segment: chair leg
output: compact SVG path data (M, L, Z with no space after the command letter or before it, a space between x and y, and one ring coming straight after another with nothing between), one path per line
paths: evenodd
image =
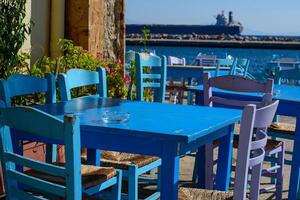
M259 199L260 189L261 169L262 171L262 163L261 163L257 165L252 167L251 173L251 177L250 188L251 186L250 199L253 200L257 200Z
M208 189L212 190L213 188L214 179L213 168L213 143L212 143L205 145L205 165L206 169L205 180L205 188Z
M112 188L112 200L121 200L121 196L122 184L122 172L121 170L117 170L117 182Z
M135 165L130 165L128 168L128 199L131 200L138 200L138 181L137 166Z
M270 178L270 183L273 184L275 184L276 179L273 177ZM271 161L271 167L272 167L276 166L276 162ZM271 137L272 140L276 140L276 137L272 136ZM274 158L277 156L274 154L270 156L273 158Z
M276 181L276 200L281 200L282 198L283 185L284 169L285 150L285 147L283 143L282 145L282 152L281 150L278 154L278 162L277 164L281 166L278 170L277 168Z
M160 193L161 189L161 166L158 166L157 171L157 191L159 191Z
M193 182L197 182L198 175L197 171L198 173L198 160L197 156L195 156L195 160L193 172L192 180Z

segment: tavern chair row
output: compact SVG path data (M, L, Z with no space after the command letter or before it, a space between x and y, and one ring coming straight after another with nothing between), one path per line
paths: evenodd
M128 179L128 199L134 200L138 199L138 182L140 178L143 181L154 182L159 186L159 178L153 180L141 177L139 176L161 166L161 161L159 158L155 157L117 152L105 151L101 151L101 162L100 159L100 150L97 151L99 162L103 166L121 169L124 179ZM56 91L54 75L49 74L44 78L33 77L19 74L10 77L6 80L1 80L0 85L0 96L6 107L11 107L11 98L16 96L32 94L41 92L46 93L46 103L56 103ZM166 58L164 57L149 56L148 54L136 54L137 66L137 84L140 90L137 90L137 96L139 100L143 100L143 92L144 88L154 88L155 100L157 102L162 102L164 98L165 92L166 66ZM61 102L71 100L71 89L89 85L96 85L96 95L103 97L107 97L106 71L102 68L98 68L96 72L79 69L71 69L65 74L58 74L58 82ZM46 160L49 164L57 159L55 159L56 152L52 145L47 145ZM145 73L143 69L146 67L153 67L157 68L157 72ZM146 198L148 199L157 199L160 195L159 190ZM22 155L22 147L16 151ZM149 82L149 79L154 79L154 82Z

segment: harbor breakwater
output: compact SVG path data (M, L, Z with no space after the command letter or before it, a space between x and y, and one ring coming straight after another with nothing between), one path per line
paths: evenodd
M126 45L140 45L146 42L149 46L180 46L203 47L207 47L230 48L248 48L271 49L289 49L300 50L300 37L278 36L252 36L230 35L200 35L194 34L180 35L158 34L149 34L146 39L140 34L126 34Z

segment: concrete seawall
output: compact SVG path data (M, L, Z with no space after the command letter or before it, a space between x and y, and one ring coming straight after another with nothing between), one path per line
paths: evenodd
M177 46L198 47L205 47L226 48L246 48L267 49L283 49L300 50L300 42L293 42L271 41L242 41L220 40L186 40L164 39L150 39L148 40L147 41L147 45L150 46ZM126 39L126 45L141 45L141 39Z

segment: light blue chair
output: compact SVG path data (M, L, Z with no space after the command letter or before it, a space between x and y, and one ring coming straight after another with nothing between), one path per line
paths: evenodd
M55 78L53 74L46 74L46 78L41 78L27 75L19 74L10 76L7 80L0 80L0 99L4 102L6 107L10 107L13 106L11 101L13 97L28 95L40 93L45 93L45 103L56 103L56 89ZM56 161L56 145L46 145L47 150L46 151L46 161L49 162ZM19 149L17 149L18 153L23 150L22 145ZM13 142L18 142L17 140Z
M144 174L160 166L162 161L158 158L150 156L146 156L135 154L121 153L117 152L105 151L101 151L101 161L99 164L100 158L100 152L98 149L95 157L94 151L88 149L87 159L89 162L89 164L95 164L103 166L112 167L120 169L123 171L123 178L128 180L128 199L133 200L138 200L138 184L139 180L144 182L153 182L159 184L159 179L149 179L140 177L140 175ZM87 85L96 84L97 88L97 95L101 97L107 97L106 84L106 73L103 68L99 68L96 72L79 69L73 69L69 70L66 74L59 74L58 79L59 83L60 95L62 101L66 101L71 100L71 89ZM147 197L148 200L157 199L160 197L160 193L158 191ZM97 158L95 160L91 158Z
M110 199L117 200L121 200L121 171L117 171L113 168L104 168L92 166L81 165L80 152L80 127L79 120L74 116L65 116L63 121L34 108L26 107L18 107L14 108L5 108L0 110L0 122L1 126L0 133L0 144L1 160L5 185L6 195L6 199L45 199L57 197L63 197L68 200L82 200L82 195L87 196L94 195L107 188L112 187L112 193L110 193ZM60 141L65 144L65 154L66 162L61 164L45 163L22 156L13 152L12 140L10 128L25 132L38 137L42 137L51 140ZM31 168L24 172L16 170L16 165Z
M250 61L249 59L241 58L236 58L231 69L230 68L230 73L228 74L232 75L236 75L241 76L246 78L255 79L248 71L250 63Z
M234 59L226 58L224 59L219 59L217 60L217 64L215 72L215 77L219 76L219 74L222 66L223 67L229 67L230 69L230 74L234 63Z
M154 102L164 102L164 101L166 90L167 60L165 56L161 56L151 55L144 53L136 53L135 57L136 71L136 86L137 100L142 101L144 100L144 89L147 88L152 88L154 91Z

